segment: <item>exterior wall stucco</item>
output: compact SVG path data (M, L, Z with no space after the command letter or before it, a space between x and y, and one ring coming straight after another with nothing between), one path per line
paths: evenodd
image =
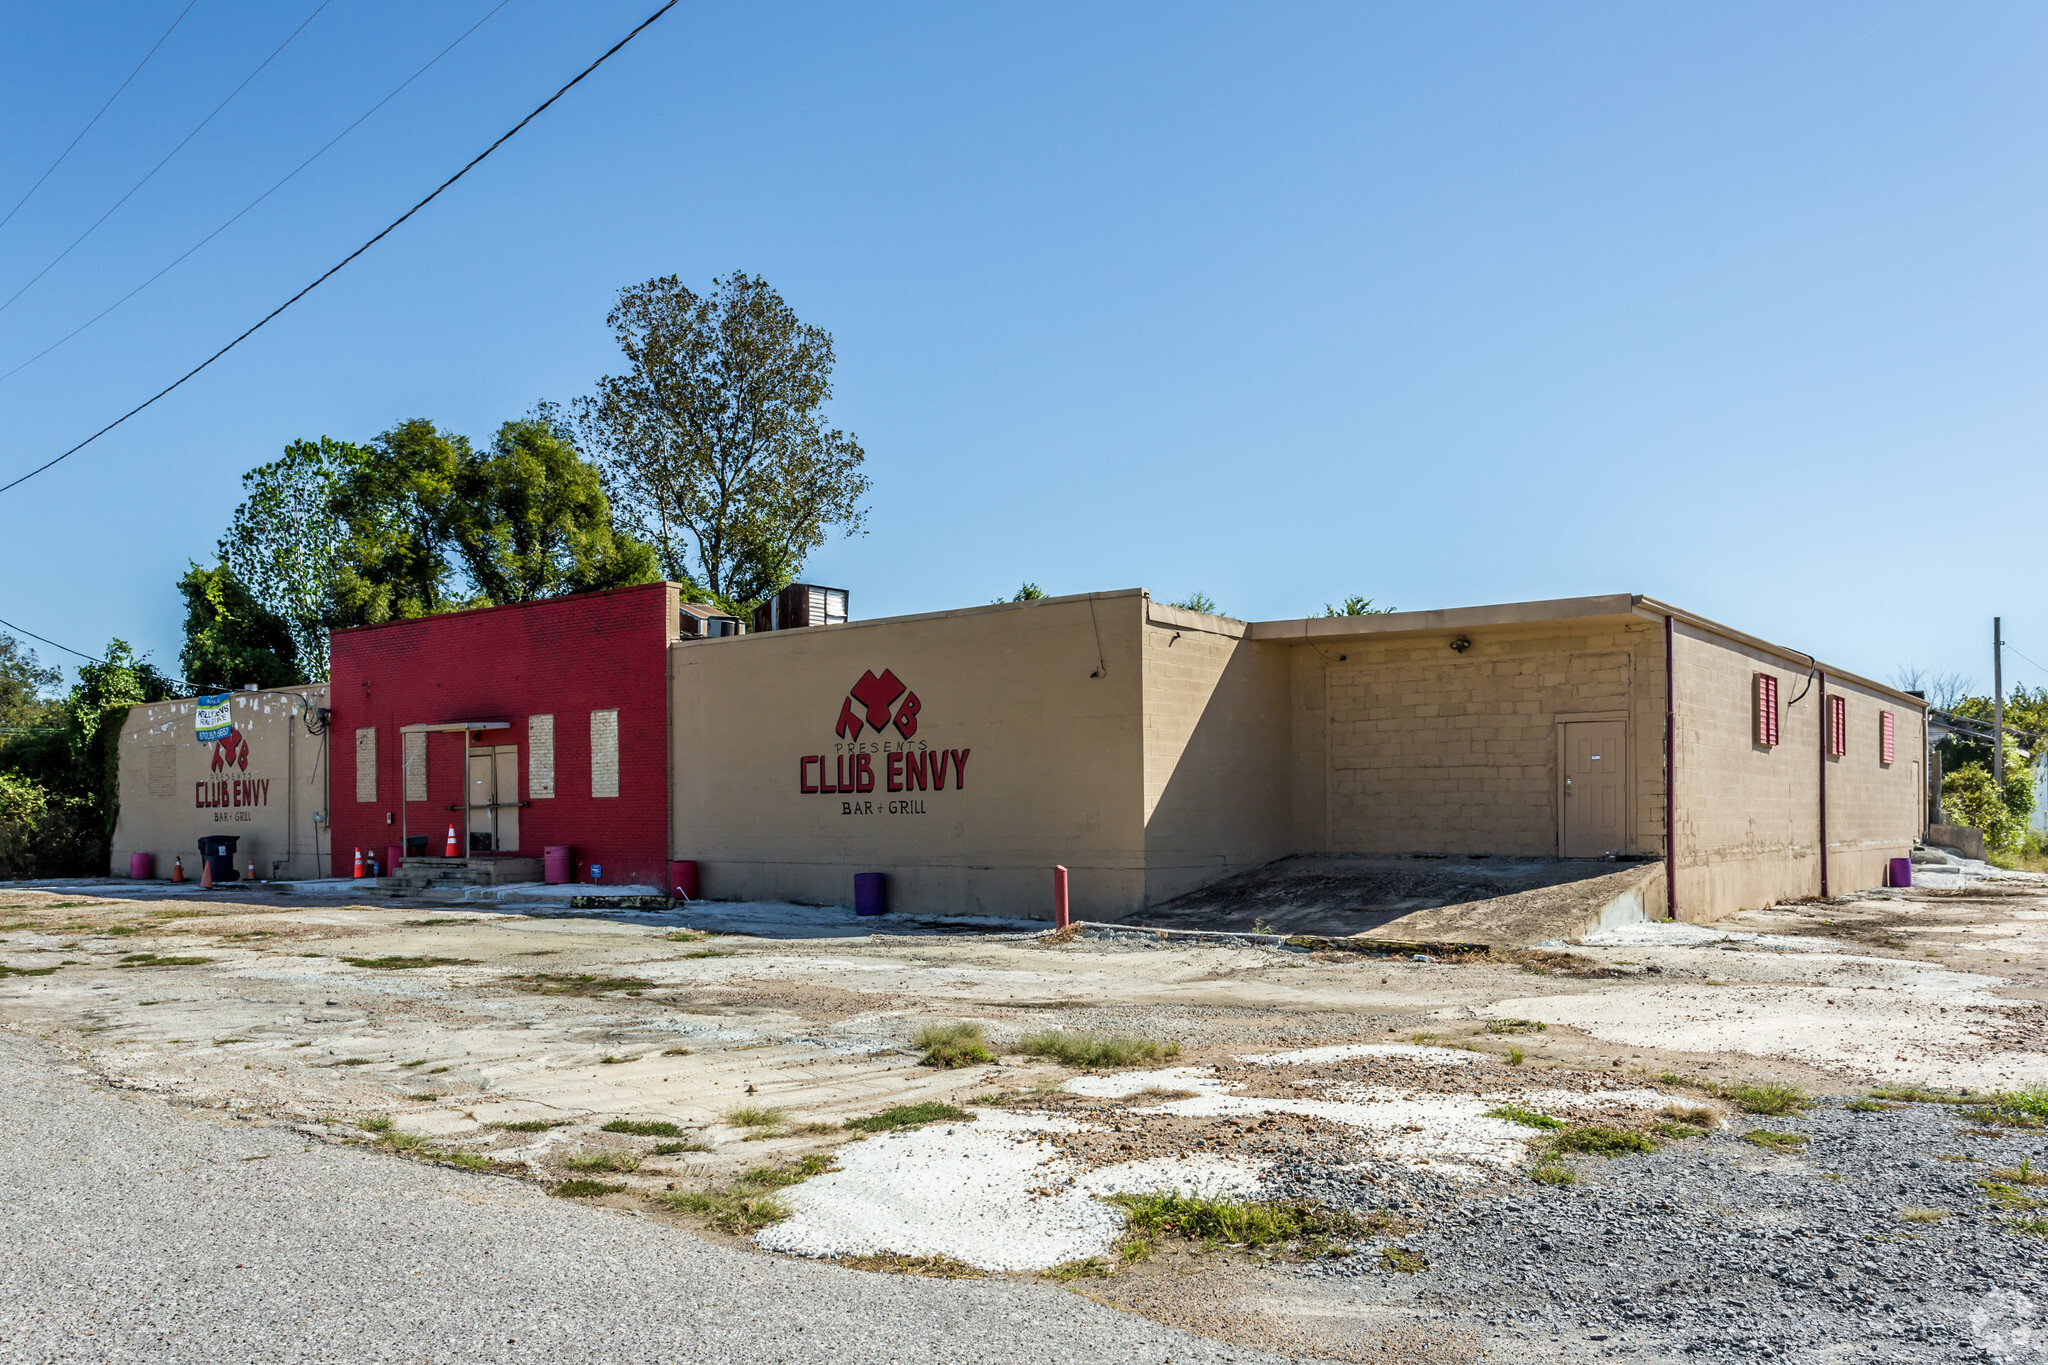
M1293 786L1304 807L1294 823L1301 850L1368 854L1427 853L1551 856L1559 852L1559 725L1569 719L1612 716L1627 724L1629 800L1628 852L1656 857L1662 849L1663 649L1661 623L1608 619L1476 631L1463 654L1448 648L1458 631L1297 648L1292 691L1298 705ZM1324 693L1321 725L1312 721L1318 675ZM1315 802L1312 785L1319 767L1325 795ZM1320 805L1323 829L1311 827Z
M119 808L110 857L112 875L126 877L132 853L154 854L156 877L168 879L175 858L182 858L188 880L199 880L198 839L212 835L238 836L236 865L244 871L253 859L260 878L298 879L325 875L329 842L325 826L330 736L308 733L309 710L326 705L327 687L315 686L231 693L230 718L238 737L234 763L213 768L220 744L195 739L195 702L190 698L130 707L121 731L117 774ZM247 745L247 765L240 763L241 745ZM285 860L273 875L272 862Z
M1292 852L1290 798L1290 648L1247 640L1244 623L1149 602L1143 641L1145 899L1153 904Z
M677 643L669 652L675 766L672 856L700 861L703 893L713 898L781 898L828 905L850 903L856 871L887 873L891 907L919 912L1050 918L1052 865L1067 865L1075 916L1113 919L1145 902L1143 595L1128 591L994 606L937 614ZM915 734L906 739L891 721L843 739L835 728L861 675L886 671L918 697ZM965 786L891 792L893 754L968 752ZM803 784L837 786L839 765L867 758L870 791L803 792Z

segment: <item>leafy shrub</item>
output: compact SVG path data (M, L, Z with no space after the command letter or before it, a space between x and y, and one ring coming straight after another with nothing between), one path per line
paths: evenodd
M1657 1145L1653 1139L1640 1133L1589 1125L1570 1127L1559 1133L1552 1141L1555 1150L1609 1157L1656 1151Z
M969 1022L924 1025L912 1040L912 1045L924 1050L921 1065L948 1069L968 1065L992 1062L994 1057L987 1045L986 1032L981 1024Z

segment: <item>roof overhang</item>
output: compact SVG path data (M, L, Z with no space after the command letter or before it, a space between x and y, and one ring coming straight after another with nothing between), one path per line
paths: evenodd
M509 729L512 724L509 720L493 719L410 724L399 727L400 733L449 733Z

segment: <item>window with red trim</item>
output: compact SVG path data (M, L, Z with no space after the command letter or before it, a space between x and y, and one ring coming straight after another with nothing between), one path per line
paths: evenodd
M1764 673L1753 674L1754 742L1759 745L1769 747L1779 744L1779 724L1780 716L1778 702L1779 681L1776 676Z
M1883 710L1880 714L1880 762L1887 767L1895 761L1896 744L1895 735L1895 713Z
M1828 752L1830 756L1841 757L1847 752L1846 698L1839 695L1827 697L1827 734Z

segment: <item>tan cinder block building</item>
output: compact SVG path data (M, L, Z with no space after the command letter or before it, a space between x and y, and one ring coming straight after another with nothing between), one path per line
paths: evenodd
M112 845L112 872L127 876L132 853L153 854L156 877L169 877L174 858L181 858L188 880L199 880L198 840L209 835L237 835L236 865L244 870L252 860L260 878L306 879L327 875L329 847L326 819L331 765L320 713L327 705L327 687L319 685L227 693L224 736L209 738L222 725L200 726L200 699L190 698L130 707L119 741L119 812Z
M1655 912L1701 920L1773 901L1884 884L1888 859L1905 855L1922 831L1923 702L1641 595L1618 595L1429 612L1249 623L1175 609L1130 590L673 644L670 648L672 857L699 861L706 896L846 902L855 871L888 873L892 906L934 913L1049 916L1051 866L1068 866L1077 917L1141 920L1145 907L1289 854L1450 854L1667 859Z

